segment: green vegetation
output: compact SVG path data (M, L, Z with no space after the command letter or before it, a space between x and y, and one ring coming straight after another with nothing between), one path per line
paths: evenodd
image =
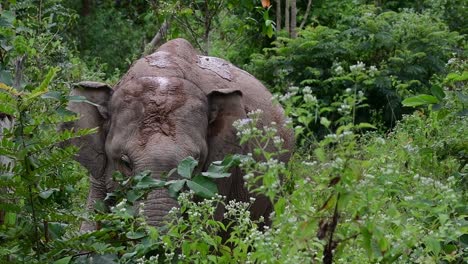
M307 1L297 2L297 25L304 23L304 28L297 28L297 36L274 22L279 16L275 1L232 0L220 1L175 0L167 1L128 1L10 0L0 4L0 114L14 120L14 127L0 132L0 156L12 161L0 164L0 263L364 263L466 263L468 259L468 181L467 177L468 147L468 81L466 48L467 14L464 2L460 0L381 1L315 1L306 16ZM187 38L204 53L228 59L262 80L286 110L297 137L296 151L288 165L278 162L282 150L282 143L275 135L275 123L262 130L255 127L261 112L249 112L248 119L234 123L241 143L254 142L254 155L227 157L200 175L195 174L196 161L188 156L176 169L183 178L171 181L154 179L146 172L127 179L117 172L113 178L120 186L107 196L111 207L99 203L93 213L83 209L89 186L87 172L72 159L76 149L62 146L68 139L94 133L95 129L58 132L58 125L77 118L65 108L68 102L86 99L67 95L72 84L84 80L116 82L134 60L175 36ZM219 222L213 218L216 203L224 203L211 179L229 176L225 172L232 166L239 166L250 189L268 196L274 203L272 225L261 230L263 219L251 221L248 209L252 201L226 203L225 221ZM168 188L181 207L170 212L165 227L147 225L141 200L154 188ZM79 227L82 220L99 223L99 230L80 234ZM274 142L274 152L264 147L266 141Z

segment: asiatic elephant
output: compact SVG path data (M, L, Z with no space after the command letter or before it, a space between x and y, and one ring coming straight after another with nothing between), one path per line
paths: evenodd
M89 170L91 186L87 204L88 208L92 208L95 201L104 198L115 186L111 176L113 171L118 170L128 176L143 170L150 170L155 178L177 166L180 161L188 156L196 158L199 162L198 170L204 170L212 161L222 160L225 155L232 153L245 153L249 147L240 145L232 124L237 119L245 118L247 112L258 109L264 110L259 126L267 125L274 121L280 127L278 134L283 138L286 148L291 149L293 144L293 133L284 126L285 120L283 109L271 102L272 96L264 86L250 74L219 58L198 55L195 49L184 39L176 39L168 42L152 54L137 60L119 82L112 88L105 84L94 82L81 82L73 89L72 94L84 96L98 106L85 103L70 103L69 109L79 114L81 118L67 126L76 128L99 127L98 133L73 140L71 143L81 147L76 159ZM164 217L172 207L177 206L177 201L171 198L165 188L152 191L145 202L145 213L149 223L155 225L160 225ZM230 177L217 180L218 191L229 200L248 201L251 195L245 188L241 171L237 168ZM251 214L254 219L263 216L267 219L271 211L271 205L266 197L258 196L251 208ZM224 209L220 205L217 209L216 217L221 220ZM95 228L88 223L81 227L86 230ZM286 153L282 160L286 160L290 157Z

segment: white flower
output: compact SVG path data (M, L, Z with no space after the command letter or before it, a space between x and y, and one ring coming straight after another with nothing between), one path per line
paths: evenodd
M372 65L371 67L370 65L369 71L369 75L372 77L376 76L375 75L378 71L377 67Z
M342 66L340 65L338 66L334 69L334 70L337 75L340 75L344 73L344 70Z
M285 94L278 99L282 102L285 102L289 100L293 95L293 94L289 92Z
M245 180L248 180L254 177L255 176L251 173L249 173L243 176L244 181Z
M363 98L364 97L364 93L362 91L358 91L358 96L359 98Z
M308 94L304 94L304 101L307 103L315 103L313 104L317 103L317 98L311 94L307 93Z
M413 196L405 196L404 199L405 201L409 201L413 200Z
M303 90L304 95L305 94L309 94L312 93L311 87L307 86L305 86Z
M447 66L452 64L456 62L457 59L456 58L452 58L450 59L449 59L446 65L447 65Z
M350 67L350 71L353 72L359 72L365 70L365 64L363 62L359 61L358 61L356 65L351 65Z
M295 86L290 86L288 90L292 93L297 93L299 91L299 87Z
M277 146L281 145L284 141L281 137L277 136L276 135L273 139L273 141L275 145L276 146Z
M386 143L385 139L381 137L377 137L379 138L376 138L377 143L382 144L382 145Z

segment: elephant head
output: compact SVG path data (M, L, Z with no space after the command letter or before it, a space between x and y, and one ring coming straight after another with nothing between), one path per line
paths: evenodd
M184 157L191 156L199 161L198 170L204 170L212 161L222 159L227 153L245 153L248 149L239 145L235 129L231 126L235 120L245 118L248 111L259 108L264 111L263 122L267 123L274 121L281 126L284 122L284 115L281 107L272 105L271 95L263 85L252 76L221 59L198 55L189 43L181 38L165 43L158 51L135 62L126 74L113 89L105 84L93 82L81 82L73 89L72 94L84 96L95 105L80 103L71 103L69 108L80 115L80 119L69 125L75 128L87 128L98 127L98 133L75 139L72 143L81 147L76 159L90 171L91 187L88 199L88 207L92 207L94 202L103 197L116 186L111 177L113 171L118 170L128 177L144 170L150 170L154 178L160 178L162 174L174 168ZM164 217L172 207L177 206L177 201L171 198L166 189L158 189L151 192L146 201L145 212L150 224L159 225ZM232 176L217 182L220 193L229 199L248 200L250 195L244 186L240 170L235 170ZM269 202L263 197L252 206L255 218L269 213ZM280 129L279 134L285 141L287 146L291 146L293 139L292 133L286 129ZM218 208L218 219L222 216L223 208ZM84 230L94 227L85 225Z

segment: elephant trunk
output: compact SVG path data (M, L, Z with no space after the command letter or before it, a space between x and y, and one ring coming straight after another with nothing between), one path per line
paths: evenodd
M179 207L177 201L169 196L169 192L166 188L157 189L152 191L148 196L147 200L145 202L144 212L147 219L148 224L155 226L162 226L165 217L173 207Z

